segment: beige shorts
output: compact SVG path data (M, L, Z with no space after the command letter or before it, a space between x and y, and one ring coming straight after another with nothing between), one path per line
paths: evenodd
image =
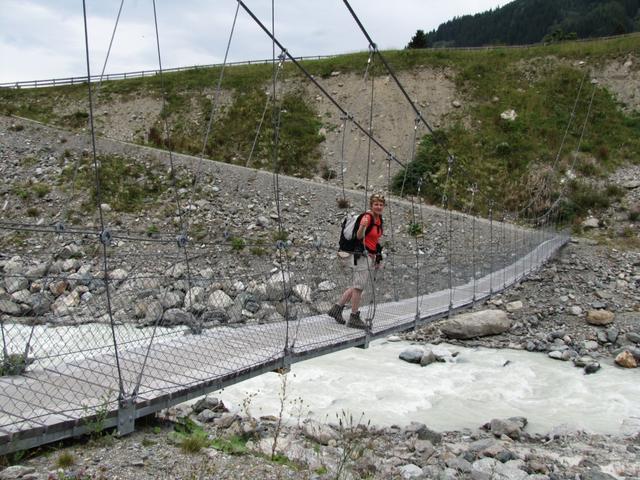
M353 254L347 252L339 251L338 256L341 268L343 271L351 276L351 287L359 290L363 290L369 281L373 264L372 259L367 255L361 256L358 258L357 265L354 265Z

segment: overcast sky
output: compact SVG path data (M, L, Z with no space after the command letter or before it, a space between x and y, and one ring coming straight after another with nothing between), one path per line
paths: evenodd
M86 75L86 64L82 0L0 0L0 83ZM162 68L219 63L223 60L237 5L236 0L156 0ZM366 50L367 42L341 0L275 0L275 29L278 40L295 56L335 54ZM427 31L456 16L478 13L507 4L506 0L349 0L350 5L380 49L403 48L418 28ZM114 73L158 69L158 60L152 0L125 0L105 73ZM100 74L122 0L86 0L88 23L91 74ZM238 61L271 58L271 41L241 7L229 53L229 61ZM270 28L271 22L271 0L244 0L245 4Z

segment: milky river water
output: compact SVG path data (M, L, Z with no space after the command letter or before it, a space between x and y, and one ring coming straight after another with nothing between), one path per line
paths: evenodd
M379 426L405 425L415 420L441 431L478 427L494 418L524 415L528 420L527 432L546 433L559 426L596 433L628 434L640 431L640 369L622 369L609 362L601 362L603 368L595 374L587 375L570 363L551 359L543 354L512 350L470 349L453 346L438 346L434 348L460 352L454 363L437 363L424 367L402 361L398 357L402 350L416 347L404 342L376 341L367 349L350 349L294 364L287 378L285 416L292 422L300 417L300 398L304 406L301 416L334 422L343 410ZM234 409L241 410L243 401L253 415L278 415L283 380L277 373L268 373L227 388L215 394Z

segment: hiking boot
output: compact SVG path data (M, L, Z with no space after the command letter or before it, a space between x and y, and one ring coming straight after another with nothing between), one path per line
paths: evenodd
M367 324L362 320L360 316L360 312L359 311L357 312L352 312L349 319L348 326L352 328L365 329L367 329Z
M338 304L334 304L329 310L327 313L330 317L334 318L338 323L343 324L346 322L343 318L342 314L344 306L342 306Z

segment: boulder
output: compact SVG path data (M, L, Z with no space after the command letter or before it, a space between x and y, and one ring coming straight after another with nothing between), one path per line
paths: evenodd
M509 312L514 312L522 309L523 307L523 302L518 300L519 301L515 301L507 303L505 307L508 313Z
M522 433L522 429L527 425L527 419L523 417L513 417L506 419L492 419L490 423L490 431L497 437L505 435L513 439L519 439Z
M311 295L311 289L309 286L302 284L298 284L293 287L293 291L297 298L307 303L311 303L312 300Z
M268 299L277 301L282 300L290 294L291 290L291 285L292 275L287 272L275 272L269 279L266 284L266 294Z
M16 465L5 468L7 469L0 471L0 480L5 480L18 479L35 472L35 468L31 467L23 466L19 465Z
M590 310L587 314L586 320L589 324L596 325L608 325L614 321L614 314L607 310Z
M207 306L210 308L217 308L226 309L231 307L234 303L233 299L222 290L216 290L209 295L207 302Z
M624 368L637 368L638 364L636 360L632 354L628 351L623 351L616 356L615 361L618 365Z
M593 217L589 217L582 222L582 227L586 229L595 228L599 228L600 224L599 220Z
M419 364L424 354L423 350L419 348L411 348L413 349L408 349L401 352L399 356L400 359L405 361L409 363L414 363Z
M329 426L309 419L303 426L303 434L308 438L322 445L328 445L331 440L337 440L339 437L336 431Z
M499 334L508 331L511 327L511 322L508 318L506 312L499 310L485 310L481 311L462 314L455 317L444 322L441 327L442 333L450 338L461 339L466 339Z

